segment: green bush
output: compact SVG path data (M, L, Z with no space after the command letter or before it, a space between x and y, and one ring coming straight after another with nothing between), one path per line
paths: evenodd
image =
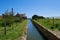
M51 29L54 29L54 26L51 26Z
M57 29L60 31L60 28Z
M5 22L2 22L0 25L2 27L4 27L5 26ZM11 22L6 22L6 26L9 26L11 25Z
M54 23L55 28L58 28L59 26L60 25L56 23L55 25Z

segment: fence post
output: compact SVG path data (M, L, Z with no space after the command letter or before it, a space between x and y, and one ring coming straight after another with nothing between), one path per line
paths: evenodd
M5 22L4 33L5 36L6 34L6 22Z
M53 27L54 25L54 16L53 18Z

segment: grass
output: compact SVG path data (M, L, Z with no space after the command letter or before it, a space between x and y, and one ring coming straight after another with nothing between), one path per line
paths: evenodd
M34 20L36 21L40 24L47 28L51 30L56 30L60 31L60 19L54 19L54 23L53 24L53 19L36 19L38 20Z
M6 35L4 35L4 27L0 27L0 40L17 40L19 37L21 37L23 33L24 29L26 26L27 25L27 20L23 21L22 23L19 23L18 21L17 26L16 26L16 23L13 23L12 27L6 27L7 32ZM12 28L13 27L13 28Z

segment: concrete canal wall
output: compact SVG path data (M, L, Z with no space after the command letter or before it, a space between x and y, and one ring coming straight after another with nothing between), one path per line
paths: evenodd
M55 35L50 31L46 29L37 23L33 21L32 20L33 23L39 31L40 32L48 39L46 40L60 40L60 38Z

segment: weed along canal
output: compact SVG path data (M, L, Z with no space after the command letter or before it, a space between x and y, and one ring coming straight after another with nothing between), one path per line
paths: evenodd
M45 38L40 34L31 21L32 20L28 20L28 31L27 36L27 40L45 40Z

